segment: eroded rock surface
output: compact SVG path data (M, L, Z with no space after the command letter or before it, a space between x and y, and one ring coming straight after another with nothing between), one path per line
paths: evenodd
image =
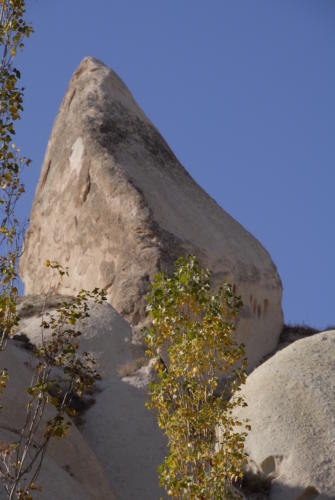
M37 484L42 485L42 493L37 496L42 500L61 500L65 498L71 500L94 500L98 498L102 500L111 500L115 499L109 480L102 466L98 461L95 455L75 425L73 424L64 440L52 440L48 446L47 453ZM28 350L17 347L20 343L9 341L6 350L0 353L1 368L8 368L9 378L7 386L1 398L0 427L0 441L7 443L14 443L18 441L20 431L24 424L28 399L27 389L31 382L32 372L31 368L34 360ZM53 415L52 410L47 408L45 412L43 422L39 429L42 434L47 420ZM1 484L0 493L0 498L7 498Z
M96 357L98 370L103 380L97 384L97 390L93 395L93 400L88 409L82 414L78 428L83 439L94 453L118 500L156 500L165 494L159 488L157 468L163 461L166 454L166 442L157 424L155 415L144 407L147 400L148 367L143 366L148 362L144 356L144 347L131 344L131 327L107 302L102 305L90 303L90 317L82 324L77 325L82 334L79 339L81 351L91 352ZM54 314L57 307L65 298L68 302L72 298L59 296L49 297L44 306L45 296L28 296L21 299L18 308L19 314L22 318L17 333L28 338L33 345L41 344L41 310ZM62 452L62 443L59 443L59 453L66 458L66 449ZM87 475L86 481L91 483L93 488L96 481ZM44 330L44 338L48 337L50 331ZM93 498L104 500L100 493Z
M246 344L250 368L254 367L261 358L275 348L282 327L281 284L277 271L268 253L257 240L208 196L194 181L182 166L157 130L141 110L125 85L115 73L96 59L86 57L74 74L57 116L47 149L36 193L20 266L20 274L25 284L25 294L37 294L45 292L49 285L49 275L42 263L48 258L69 266L71 275L57 291L63 294L72 294L83 288L104 287L110 303L131 323L136 339L145 320L145 297L149 282L160 268L170 269L174 260L182 254L191 253L196 255L202 264L213 271L216 283L226 278L235 285L236 291L243 296L244 306L237 329L237 337Z
M252 429L246 440L246 450L249 455L251 471L262 477L264 485L268 479L271 483L269 498L273 500L335 499L335 491L335 329L298 340L277 353L267 361L254 370L247 380L244 392L248 406L236 412L240 417L249 419Z

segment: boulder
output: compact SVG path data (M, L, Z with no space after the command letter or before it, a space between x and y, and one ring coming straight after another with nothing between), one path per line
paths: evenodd
M181 255L195 254L202 264L213 271L216 285L224 279L233 283L237 292L242 295L244 306L237 328L237 338L245 343L250 367L254 367L264 355L274 350L282 327L281 282L275 266L263 246L199 187L180 163L158 131L138 106L128 89L118 76L98 60L89 57L84 59L72 78L56 119L48 145L34 201L19 268L26 294L41 294L48 289L50 280L48 270L42 265L46 259L55 260L70 268L70 278L54 291L64 294L75 294L79 289L104 288L111 305L132 324L134 340L141 341L141 327L145 322L145 298L150 280L162 268L170 270L175 259Z
M273 500L335 499L335 491L335 329L299 340L280 351L257 368L249 376L243 391L248 407L236 410L236 415L243 419L248 418L252 429L246 440L246 450L249 455L249 474L263 478L263 484L271 483L269 498Z
M155 415L144 407L147 400L147 385L150 378L150 367L144 355L143 347L131 344L131 327L107 302L101 305L90 303L90 316L84 323L78 326L82 334L79 340L81 350L93 353L97 361L97 368L103 379L99 383L88 408L80 416L78 428L82 437L97 458L112 486L117 500L155 500L164 495L159 487L157 468L163 461L166 454L166 442L157 424ZM49 297L46 302L44 296L28 296L21 299L17 309L21 319L17 333L22 339L28 338L31 343L38 345L41 341L41 331L40 327L42 311L54 313L57 306L65 299L61 296ZM48 330L44 330L44 338L48 337ZM104 497L97 495L99 499Z

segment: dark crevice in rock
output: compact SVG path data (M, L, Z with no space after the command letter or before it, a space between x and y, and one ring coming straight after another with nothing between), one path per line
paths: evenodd
M90 191L91 187L91 181L90 172L88 171L86 180L86 184L82 194L82 203L85 203L87 199L87 197Z
M33 351L35 347L31 342L27 336L28 335L26 335L22 333L18 333L20 334L15 334L13 338L15 345L21 348L31 352Z
M297 498L296 500L312 500L317 498L320 494L320 493L316 488L312 486L308 486Z
M109 291L112 287L114 282L114 278L111 282L107 283L108 284L104 286L103 290L107 296Z
M263 363L269 359L273 356L279 351L287 347L291 344L297 341L306 337L312 336L321 332L321 331L317 329L304 324L302 325L297 324L295 325L288 325L284 324L280 335L279 342L274 351L263 357L260 362L259 365ZM324 329L327 330L335 329L335 326Z
M73 99L76 93L76 88L75 88L72 93L69 99L68 104L68 109L70 109Z
M66 464L61 468L68 474L69 474L70 477L74 478L75 476L72 471L70 465Z
M39 295L31 295L19 296L16 300L18 317L21 319L28 318L37 315L41 315L43 311L45 312L63 305L64 303L68 303L73 301L75 297L68 295L62 295L58 294L48 295L43 294Z
M256 498L264 500L269 498L271 489L272 478L268 477L261 473L257 474L248 470L244 475L242 480L237 486L240 491L244 494L247 499L252 498Z
M41 188L42 190L45 185L49 174L52 161L50 159L49 161L46 168L44 175L41 181L41 185L40 190Z

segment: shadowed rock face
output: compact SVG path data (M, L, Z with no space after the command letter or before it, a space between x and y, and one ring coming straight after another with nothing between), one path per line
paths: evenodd
M96 367L102 378L92 396L94 401L79 416L78 430L74 424L71 429L70 440L56 441L51 449L54 453L60 464L68 466L85 492L75 497L48 492L47 499L58 500L114 500L114 495L106 491L109 481L116 500L156 500L165 494L159 487L157 468L167 454L166 441L156 422L155 414L145 408L145 403L148 399L147 388L150 372L146 380L140 380L141 370L137 361L145 362L143 347L131 343L131 327L109 304L100 305L89 302L90 317L76 326L83 334L79 337L80 351L93 353L97 363ZM44 296L27 296L19 300L18 310L21 320L17 329L17 333L21 339L27 338L33 345L40 345L42 340L40 327L43 311L56 314L56 308L65 300L70 302L71 297L53 296L46 301ZM6 409L0 412L0 438L4 416L7 422L13 420L18 412L17 394L11 386L7 396ZM9 359L9 368L15 370L15 381L24 367L22 362L18 367ZM25 401L21 396L19 409L23 418L25 414L22 410ZM48 339L51 334L50 330L44 330L44 338ZM20 377L19 390L25 391ZM18 353L25 356L28 352L21 349ZM89 452L93 455L97 463L89 456ZM76 452L79 456L76 460Z
M103 466L87 443L76 426L72 424L64 440L51 440L48 446L46 455L37 484L42 486L42 493L35 496L40 500L94 500L98 498L102 500L114 500L119 497L115 496L109 483L110 476L107 477ZM29 400L27 390L31 382L33 373L32 366L35 366L36 360L29 351L20 349L15 341L10 340L4 353L2 351L1 366L9 369L9 378L7 386L1 398L2 407L0 414L0 439L2 443L17 443L26 418L26 406ZM40 427L34 438L41 442L46 423L54 414L51 407L46 406ZM40 317L38 317L36 323L30 331L40 338ZM0 500L8 499L1 482L0 489ZM31 479L31 474L24 479Z
M224 278L234 283L245 303L237 329L237 339L245 341L250 368L275 347L282 327L281 284L276 268L267 252L254 237L215 203L193 180L179 162L162 137L138 106L127 88L115 73L94 58L85 58L74 74L56 119L47 149L32 209L30 226L26 236L24 252L20 262L20 274L25 284L25 294L41 294L49 287L48 270L42 266L46 259L56 259L70 268L71 278L56 290L64 294L74 294L81 288L101 287L105 289L110 303L132 324L135 338L145 320L145 296L150 280L160 268L170 269L175 259L182 254L194 253L204 265L213 271L216 284Z

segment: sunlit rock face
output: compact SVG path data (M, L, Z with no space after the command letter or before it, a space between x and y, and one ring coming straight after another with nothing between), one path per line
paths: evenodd
M249 456L249 466L252 471L270 483L269 499L280 500L335 499L335 401L334 397L335 385L335 330L313 335L297 341L280 351L253 371L249 376L243 391L248 407L235 409L235 414L241 419L248 419L252 429L246 439L245 448Z
M145 322L145 298L150 280L159 269L170 269L177 256L189 253L195 254L203 265L211 269L216 284L225 279L233 283L245 302L237 327L237 338L245 343L250 367L254 367L262 357L275 349L282 326L281 282L276 269L269 255L262 245L199 187L180 163L158 131L141 110L125 85L115 73L96 59L85 58L73 76L57 116L47 149L36 193L20 266L20 272L27 294L39 294L46 291L50 283L49 271L42 265L46 259L55 259L70 268L70 278L55 290L64 294L75 294L79 289L99 287L105 289L109 301L118 312L132 324L134 337L140 341L140 329Z

